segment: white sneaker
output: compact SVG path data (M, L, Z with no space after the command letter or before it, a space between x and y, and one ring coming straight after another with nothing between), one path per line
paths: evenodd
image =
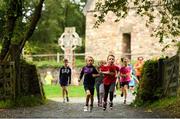
M65 103L65 99L63 99L63 103Z
M84 106L84 112L87 112L88 110L88 106Z

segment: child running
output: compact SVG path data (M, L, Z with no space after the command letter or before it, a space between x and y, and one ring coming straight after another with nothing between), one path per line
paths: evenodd
M135 90L136 85L140 83L139 82L137 78L133 72L131 72L131 81L129 83L129 89L133 95L134 94L136 93Z
M130 61L126 58L124 58L123 61L123 65L120 70L120 77L121 75L120 82L120 87L122 92L121 96L125 95L124 96L124 104L126 104L127 94L128 90L128 86L131 79L131 69L129 65L128 67L128 61Z
M110 55L107 57L107 61L108 63L106 67L106 71L102 71L102 72L104 75L103 83L104 85L104 89L105 93L104 98L103 110L105 111L107 107L107 103L108 93L110 93L109 99L110 97L110 101L109 105L112 110L113 106L113 98L116 81L116 75L119 70L119 68L118 67L114 65L115 57L114 55Z
M65 93L66 95L66 101L69 102L68 92L67 88L68 84L71 84L71 69L68 65L68 60L66 59L64 59L64 66L61 67L59 73L59 82L62 88L62 90L63 102L65 102Z
M83 83L86 94L86 103L84 109L84 111L92 111L94 98L94 89L95 81L95 77L99 76L98 72L94 66L93 65L94 61L93 57L89 56L90 57L87 57L86 61L87 65L82 68L80 75L80 79L77 81L81 82L80 81L84 75L84 81ZM89 100L91 100L90 107L89 106Z
M103 71L104 67L104 65L107 63L105 61L101 60L98 65L99 65L97 69L98 69L99 73L99 77L96 78L95 81L97 95L98 103L98 107L102 107L102 101L104 100L102 100L104 96L104 91L103 78L103 74L100 72Z

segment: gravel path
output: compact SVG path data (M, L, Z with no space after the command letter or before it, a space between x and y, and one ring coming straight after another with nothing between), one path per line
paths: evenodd
M66 103L62 103L62 98L55 98L49 99L48 103L44 105L33 107L22 108L10 109L0 109L0 118L98 118L102 117L101 118L107 117L105 118L159 118L166 117L153 112L147 110L147 111L129 106L129 105L132 101L135 98L131 95L129 95L129 99L127 100L127 104L123 104L123 98L119 96L114 99L114 105L113 110L110 110L108 107L106 111L103 111L102 108L97 107L96 103L97 105L96 96L95 98L95 102L94 107L92 112L83 112L83 108L85 100L85 98L70 98L70 102Z

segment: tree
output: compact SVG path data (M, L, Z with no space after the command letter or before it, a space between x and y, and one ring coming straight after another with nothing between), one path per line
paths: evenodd
M20 58L22 51L23 48L25 44L29 39L32 35L40 18L43 4L44 0L34 0L30 2L27 0L1 0L1 5L2 5L4 9L1 9L3 14L1 17L3 18L2 26L3 26L2 36L1 39L2 43L2 47L0 55L0 63L8 62L9 61L13 61L15 62L16 82L17 87L18 87L19 84L18 85L20 74ZM35 7L27 7L26 5L27 3L33 6ZM18 88L17 88L17 92L16 90L17 96L19 92ZM30 9L26 11L27 8L32 8ZM26 14L29 13L28 15Z
M117 22L121 20L121 18L125 18L130 10L135 10L138 15L148 17L146 24L147 27L154 23L155 19L158 18L159 20L159 25L154 29L154 33L152 35L159 37L160 40L158 41L162 43L164 38L167 38L172 39L172 42L176 42L177 41L176 37L180 35L180 0L101 0L96 4L96 8L95 10L99 12L94 16L98 18L98 19L95 24L95 27L98 27L101 23L105 21L105 16L107 15L108 11L112 11L117 17L118 18L114 21ZM168 47L169 45L165 46Z
M85 18L82 12L81 5L80 3L74 2L71 0L49 0L44 2L44 9L42 13L42 16L37 26L37 28L32 37L31 40L30 44L33 44L32 47L36 46L37 43L39 50L33 53L39 52L37 53L50 53L59 52L60 47L58 46L58 42L57 42L60 36L64 31L65 26L66 27L70 27L75 26L76 28L76 32L81 36L79 37L84 37L85 33ZM46 48L43 47L48 47L48 51Z

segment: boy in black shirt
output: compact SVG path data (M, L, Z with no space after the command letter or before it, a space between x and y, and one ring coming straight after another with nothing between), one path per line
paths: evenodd
M59 82L62 88L62 90L63 102L65 102L65 95L66 93L66 98L67 102L69 102L68 93L67 87L69 83L70 85L71 83L71 69L68 65L68 61L66 58L64 61L64 67L63 65L60 69L59 76Z

